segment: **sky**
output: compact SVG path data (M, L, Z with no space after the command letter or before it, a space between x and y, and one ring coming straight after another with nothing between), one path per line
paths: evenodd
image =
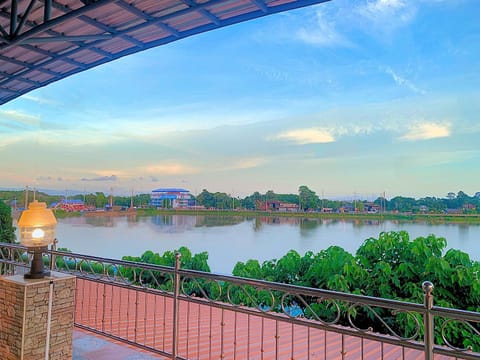
M299 186L304 185L327 198L346 196L369 198L385 193L388 198L398 195L419 197L430 196L445 197L447 193L461 190L471 195L480 190L480 0L334 0L327 3L269 16L201 34L129 56L70 77L29 93L0 107L0 188L32 187L65 191L102 191L115 194L146 193L161 187L183 187L196 194L205 189L242 197L255 192L297 193Z

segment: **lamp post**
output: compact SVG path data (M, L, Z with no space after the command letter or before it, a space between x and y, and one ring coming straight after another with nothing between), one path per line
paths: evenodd
M20 233L20 240L21 244L27 247L30 252L33 252L33 257L30 272L24 275L25 278L38 279L51 274L44 270L42 254L47 250L47 246L53 242L55 238L55 230L57 222L52 210L46 208L46 203L35 201L29 204L28 210L24 210L18 222Z

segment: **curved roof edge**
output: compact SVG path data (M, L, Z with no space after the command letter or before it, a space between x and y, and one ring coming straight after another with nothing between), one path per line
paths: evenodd
M65 0L42 1L21 0L0 0L1 9L0 14L0 105L31 91L72 75L131 54L162 45L204 32L276 13L325 2L331 0L171 0L167 1L149 0Z

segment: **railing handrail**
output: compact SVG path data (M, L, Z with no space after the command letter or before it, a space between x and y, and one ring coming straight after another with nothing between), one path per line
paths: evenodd
M387 307L391 306L406 311L415 311L421 313L425 313L425 308L423 304L399 300L389 299L356 294L346 293L330 290L311 288L297 285L280 283L257 279L253 279L241 277L194 270L181 269L177 272L184 277L199 277L210 280L230 282L245 285L250 285L255 287L275 290L300 292L305 295L314 296L322 295L325 297L368 305ZM141 269L175 274L175 268L172 266L168 266L131 261L100 257L91 255L49 249L47 253L51 255L75 258L98 263L108 263L114 265L122 265ZM473 321L480 321L480 313L453 308L449 308L434 306L432 309L432 314L440 316L446 316L450 317L454 316L460 320ZM6 243L0 242L0 247L9 248L20 250L27 251L26 247L18 244Z
M398 300L375 297L364 295L346 293L330 290L306 287L297 285L271 282L264 280L247 278L201 271L195 270L181 269L177 272L182 276L187 277L199 277L210 280L230 282L245 285L274 290L300 292L305 295L312 296L321 296L346 301L359 303L367 305L376 306L394 307L400 310L415 311L423 313L425 309L422 304ZM174 267L123 260L93 256L77 253L54 250L48 250L48 253L58 256L77 258L98 263L107 263L115 265L135 267L139 269L170 273L175 273ZM17 249L27 249L17 245Z

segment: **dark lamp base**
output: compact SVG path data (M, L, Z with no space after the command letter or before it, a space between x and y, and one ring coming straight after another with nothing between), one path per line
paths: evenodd
M28 273L24 274L24 278L29 279L39 279L43 278L47 276L50 276L50 271L44 271L40 273Z
M31 264L31 268L29 273L24 274L24 278L29 279L40 279L50 275L50 271L44 271L43 254L44 251L48 251L46 247L36 247L28 249L33 252L33 258Z

